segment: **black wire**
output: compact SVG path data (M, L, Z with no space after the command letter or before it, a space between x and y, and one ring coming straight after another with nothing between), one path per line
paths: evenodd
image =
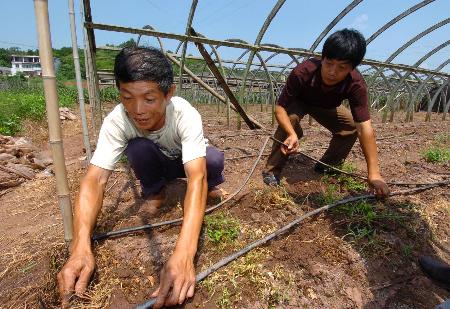
M209 275L255 248L264 244L276 237L286 232L304 220L312 216L340 205L364 199L374 199L376 195L371 194L367 195L363 195L354 197L346 198L331 204L326 205L305 214L299 217L263 238L253 242L242 249L224 258L207 269L196 275L196 281L197 283L201 281ZM389 196L406 195L412 194L439 186L450 184L450 178L438 183L426 185L417 188L389 193ZM143 309L152 308L156 301L156 297L136 306L135 309Z
M328 164L317 159L301 151L297 151L296 153L300 154L310 159L315 162L319 163L327 167L328 168L340 173L357 178L367 181L368 179L367 177L353 173L345 171ZM417 186L430 185L439 183L440 182L428 183L418 183L396 182L386 182L386 184L401 186ZM288 145L272 136L270 138L274 141L286 147L288 147Z
M105 233L94 234L92 239L96 241L105 239L109 237L122 235L135 232L147 229L154 228L167 225L173 225L178 224L183 221L183 217L175 219L152 224L142 225L144 226L132 227L118 230ZM269 140L269 137L267 137L263 144L257 157L250 171L245 179L237 189L226 199L222 201L216 205L206 209L205 214L208 214L220 207L229 201L237 195L244 187L248 182L250 178L253 174L262 156L267 144Z

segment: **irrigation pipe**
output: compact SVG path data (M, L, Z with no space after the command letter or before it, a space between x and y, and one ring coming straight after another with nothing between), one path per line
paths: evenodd
M197 283L201 281L209 275L238 258L244 255L255 248L265 244L274 238L283 234L304 220L312 216L335 207L340 205L365 199L374 199L376 195L370 194L368 195L364 195L353 197L343 199L335 203L326 205L305 214L299 217L263 238L252 243L240 250L224 258L207 269L196 275L196 281ZM436 187L450 184L450 177L444 181L407 190L393 192L389 195L390 197L400 195L407 195L422 191ZM141 309L152 308L157 299L154 298L136 306L135 309Z
M154 228L167 225L174 225L179 223L183 221L183 217L175 219L152 224L149 224L137 227L132 227L100 234L94 234L92 238L94 240L100 240L108 238L113 236L117 236L130 233L135 232L146 229ZM222 201L216 205L206 209L205 214L208 214L220 207L229 201L241 192L241 191L248 182L255 170L262 156L267 144L269 140L269 137L267 137L264 142L256 159L250 171L245 179L237 189L226 199Z
M169 225L176 225L183 221L183 217L175 219L151 224L148 224L136 227L132 227L104 233L94 234L92 238L95 241L102 240L111 237L118 236L143 230ZM229 197L216 205L205 210L205 214L208 214L225 204L237 195L244 187L248 182L261 158L265 149L269 139L286 146L283 142L269 135L264 142L259 152L258 156L246 178L236 191L232 193ZM304 152L298 151L298 153L314 161L322 164L329 168L346 175L362 179L367 181L367 177L347 172L330 165L314 158ZM390 182L386 184L412 186L420 186L439 185L443 182L427 183L412 183Z
M296 153L300 154L310 159L315 162L319 163L327 167L328 168L340 173L357 178L367 181L368 179L367 177L353 173L347 172L319 160L301 151L297 151ZM395 182L386 182L386 184L401 186L420 186L436 184L440 183L441 182L429 183L417 183ZM285 143L271 136L270 139L286 147L289 147Z

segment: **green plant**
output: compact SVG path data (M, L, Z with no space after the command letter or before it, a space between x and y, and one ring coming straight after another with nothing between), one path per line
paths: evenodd
M228 308L232 308L231 294L230 293L227 287L224 287L222 291L222 294L217 302L217 305L222 309Z
M322 192L312 197L312 201L322 206L322 205L326 205L331 204L335 202L339 199L339 186L336 184L332 184L328 182L328 180L327 176L324 176L323 178L326 185Z
M409 257L411 254L414 247L413 245L403 245L402 248L402 252L405 257Z
M119 95L119 93L117 87L113 86L109 86L109 87L102 88L100 91L100 100L103 102L117 102L120 100Z
M205 217L206 227L206 233L210 241L215 244L226 244L231 242L235 240L239 236L240 230L240 225L238 220L230 216L223 214L217 214L219 215L209 216Z
M30 87L27 83L22 83L17 79L13 79L6 90L0 91L0 110L2 111L0 114L0 134L14 135L21 130L23 119L30 119L38 121L44 118L46 110L44 91L42 86L39 82L33 81ZM77 95L75 87L71 87L58 84L58 99L60 106L64 106L68 107L73 106L76 101Z
M450 149L446 148L443 148L435 146L427 149L422 153L423 158L428 162L435 163L447 163L450 159Z

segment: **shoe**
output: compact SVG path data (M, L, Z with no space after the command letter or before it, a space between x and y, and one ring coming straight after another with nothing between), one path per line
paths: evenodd
M338 174L338 172L331 168L324 165L324 164L317 162L314 166L314 171L319 174L325 174L334 175Z
M222 188L214 187L213 187L208 190L208 198L213 199L221 199L225 198L230 194Z
M448 291L450 291L450 266L431 258L431 257L426 256L419 258L419 263L423 272L431 279L444 288Z
M278 186L280 185L280 181L279 177L278 177L271 173L263 173L263 181L266 185L273 186Z
M314 171L319 174L325 174L327 170L327 167L324 165L318 162L314 165Z

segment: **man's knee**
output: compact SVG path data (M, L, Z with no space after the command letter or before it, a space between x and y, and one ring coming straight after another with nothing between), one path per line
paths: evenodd
M138 137L128 141L128 144L125 150L125 153L129 161L135 160L139 160L147 158L151 155L151 153L157 150L158 150L158 148L156 144L152 141L146 138Z
M290 122L296 133L298 138L300 139L303 135L303 131L300 125L300 123L301 117L297 114L293 113L288 115L289 117Z

